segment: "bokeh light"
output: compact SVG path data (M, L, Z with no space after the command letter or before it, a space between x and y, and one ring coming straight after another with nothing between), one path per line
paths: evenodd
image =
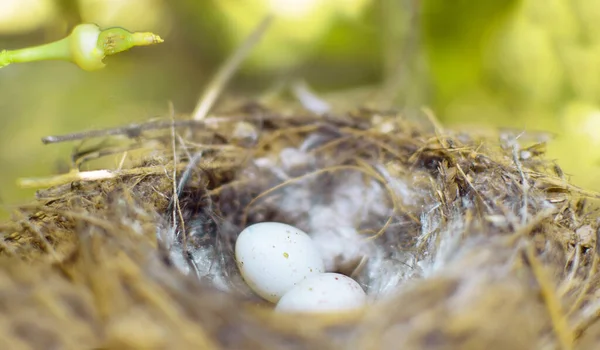
M170 24L167 16L163 15L166 10L166 6L164 0L78 0L81 11L81 17L83 22L95 23L102 27L119 26L134 30L139 30L164 32L169 28Z
M53 19L56 15L56 10L55 1L51 0L2 0L0 3L0 34L12 34L26 32L34 30Z
M338 18L345 18L350 20L360 15L362 11L371 1L367 0L330 0L326 1L308 0L222 0L214 3L223 14L226 27L231 39L227 44L230 49L237 48L264 15L271 14L275 15L275 22L256 48L249 59L249 65L257 69L263 69L274 70L299 64L303 62L313 51L324 35L332 26Z

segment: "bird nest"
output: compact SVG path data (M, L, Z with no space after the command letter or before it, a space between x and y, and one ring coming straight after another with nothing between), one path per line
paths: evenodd
M48 179L27 179L22 185L46 186L32 203L16 208L10 221L1 225L0 294L0 347L4 349L574 349L596 349L600 346L598 250L597 246L598 214L592 203L597 195L570 185L556 164L544 158L544 139L502 130L495 135L443 130L432 116L412 121L393 111L360 110L319 116L303 111L280 112L251 104L215 113L199 122L175 117L117 129L47 138L46 143L103 137L102 146L74 153L74 164L80 167L93 158L121 152L138 155L133 166L75 171ZM273 306L254 295L241 278L233 256L236 235L251 223L273 221L294 225L311 235L325 259L326 269L350 275L364 288L370 300L367 308L342 314L298 315L273 312Z

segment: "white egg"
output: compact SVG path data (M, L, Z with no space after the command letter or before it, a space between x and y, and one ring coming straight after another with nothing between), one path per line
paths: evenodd
M281 312L316 313L349 311L363 307L367 301L366 294L359 284L351 278L341 274L335 273L323 273L305 280L287 292L279 301L276 306L275 310Z
M273 222L265 222L252 225L243 230L238 237L235 246L235 253L238 267L245 281L254 292L268 301L275 303L289 290L300 282L307 278L324 272L324 263L317 248L310 237L304 232L290 225Z

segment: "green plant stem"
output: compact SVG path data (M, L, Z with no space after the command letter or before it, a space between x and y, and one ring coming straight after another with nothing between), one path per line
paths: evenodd
M68 37L58 41L33 47L15 50L3 50L0 54L0 67L2 67L12 63L23 63L40 61L45 60L69 60L69 58L64 55L69 52L69 39Z
M74 28L70 35L63 39L50 43L33 47L14 50L4 50L0 52L0 68L13 63L23 63L47 60L62 60L74 63L84 70L90 71L104 68L105 64L102 62L105 56L111 55L128 50L135 46L147 46L164 42L159 36L148 32L138 32L132 33L122 28L115 27L102 30L95 24L80 24Z

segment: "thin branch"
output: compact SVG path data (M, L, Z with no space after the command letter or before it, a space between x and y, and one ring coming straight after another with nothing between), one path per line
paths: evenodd
M521 178L523 195L522 197L521 220L521 224L522 226L526 225L528 217L528 203L529 183L523 171L522 165L519 160L519 155L518 153L519 149L518 144L516 139L512 141L512 151L513 161L515 164Z
M243 61L260 40L270 25L273 19L273 15L267 15L242 44L218 71L214 78L211 81L201 97L192 115L192 119L197 121L205 119L209 111L213 106L222 91L228 82L237 70Z
M139 124L132 124L122 127L94 130L73 133L62 135L47 136L42 138L42 142L45 144L50 144L64 142L83 140L93 138L120 135L124 135L130 138L134 138L140 136L143 131L152 130L172 128L179 128L184 127L188 128L193 127L202 128L206 127L207 123L206 121L187 120L180 120L176 121L158 121Z
M125 176L144 175L150 175L163 174L171 167L162 165L160 166L153 166L128 169L123 169L119 171L103 170L97 170L80 172L75 170L65 174L43 178L22 178L17 180L18 185L23 188L43 188L52 187L78 181L87 182L106 180ZM208 169L218 169L233 168L238 165L233 162L222 162L208 161L202 166ZM179 163L176 167L178 170L185 169L185 165Z

